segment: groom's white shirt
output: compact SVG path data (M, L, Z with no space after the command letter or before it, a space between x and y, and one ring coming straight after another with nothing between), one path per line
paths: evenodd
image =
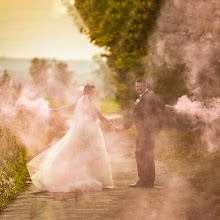
M144 93L148 91L148 89L146 89L143 93L139 95L140 100L141 98L142 97ZM122 127L124 128L123 124Z
M144 93L148 91L148 89L146 89L143 93L139 95L140 99L142 97Z

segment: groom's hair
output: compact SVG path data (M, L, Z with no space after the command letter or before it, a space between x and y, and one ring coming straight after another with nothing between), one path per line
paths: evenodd
M145 78L142 77L137 79L136 80L137 83L142 83L146 84L147 83Z
M83 93L84 95L88 95L91 91L94 87L95 89L95 86L93 85L88 84L84 86Z

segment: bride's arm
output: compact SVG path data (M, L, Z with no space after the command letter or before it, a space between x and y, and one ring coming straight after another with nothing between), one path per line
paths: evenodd
M101 114L99 110L97 109L95 105L92 106L94 106L94 110L97 118L104 124L109 127L115 130L118 128L113 124Z
M52 112L55 113L63 113L74 110L76 106L76 104L72 104L72 105L67 106L55 109L51 109Z

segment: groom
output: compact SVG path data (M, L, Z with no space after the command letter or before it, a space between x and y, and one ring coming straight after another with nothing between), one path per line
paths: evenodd
M135 84L137 92L140 98L136 100L136 105L133 113L129 121L128 120L125 124L118 127L118 130L121 131L129 129L134 123L137 129L136 148L136 153L135 151L138 173L139 179L136 184L130 184L129 187L143 187L154 188L155 174L154 149L155 139L160 131L161 127L161 122L158 113L158 108L165 110L166 108L164 104L159 101L153 91L149 91L147 88L147 84L145 78L138 78Z

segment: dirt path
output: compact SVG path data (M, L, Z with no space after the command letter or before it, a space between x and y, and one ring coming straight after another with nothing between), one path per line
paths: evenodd
M106 189L101 192L83 193L58 193L38 192L34 186L30 183L26 191L20 194L18 198L1 214L0 219L6 219L11 220L16 219L27 220L31 219L42 220L64 219L62 220L79 219L117 219L140 220L144 219L149 220L201 220L216 220L215 214L210 202L202 194L197 192L191 187L189 183L180 176L168 169L163 163L156 161L156 185L154 189L134 188L127 188L128 184L136 182L137 176L136 163L134 157L134 143L126 138L123 134L119 134L107 133L105 136L112 166L115 186L115 189Z

